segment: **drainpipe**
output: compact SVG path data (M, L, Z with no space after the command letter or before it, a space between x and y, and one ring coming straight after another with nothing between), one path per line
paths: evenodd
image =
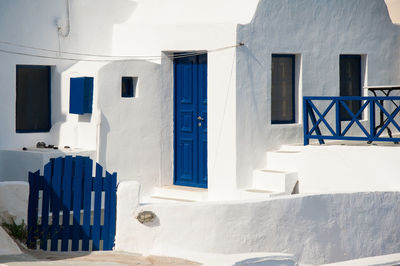
M66 16L67 24L66 33L63 33L62 28L60 21L57 21L57 26L58 32L60 36L64 37L64 38L69 36L71 28L70 17L70 4L69 0L66 0Z

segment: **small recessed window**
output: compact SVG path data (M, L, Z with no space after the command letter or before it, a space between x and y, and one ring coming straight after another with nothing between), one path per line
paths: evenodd
M121 97L128 98L132 98L137 97L137 93L136 89L137 87L138 77L122 77L121 92Z

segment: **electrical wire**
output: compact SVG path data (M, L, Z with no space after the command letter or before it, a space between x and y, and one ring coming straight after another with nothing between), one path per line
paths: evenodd
M119 58L117 59L88 59L76 58L60 57L56 57L44 55L37 55L28 53L12 51L1 49L0 48L0 52L13 54L43 58L52 59L66 60L75 61L91 61L98 62L121 61L126 61L131 60L146 61L157 60L162 58L162 56L156 55L150 55L146 56L138 55L107 55L97 54L83 53L62 51L36 47L5 41L0 40L0 43L12 46L47 52L52 52L58 54L63 54L74 55L95 57L114 58ZM217 48L206 51L192 52L185 53L181 52L176 52L177 55L170 54L166 57L173 58L178 58L187 57L191 56L204 54L238 47L244 45L243 42L235 45Z
M117 59L95 59L75 58L71 58L61 57L42 55L31 54L22 52L11 51L2 49L0 49L0 52L11 54L27 56L40 58L51 59L61 60L74 61L79 61L100 62L111 62L132 61L148 61L157 60L161 59L161 55L159 58L144 58L138 59L133 58ZM183 54L179 56L167 56L170 58L181 58L188 57L196 55L206 54L208 52L199 52L197 53L191 53Z

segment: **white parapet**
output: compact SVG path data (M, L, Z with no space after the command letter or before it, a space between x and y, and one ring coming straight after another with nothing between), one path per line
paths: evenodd
M128 210L121 210L119 204L118 212L122 211L123 215L118 214L116 250L182 257L194 253L233 254L251 252L283 252L295 255L299 263L310 264L321 264L400 252L400 227L398 222L400 218L400 192L361 192L359 193L350 193L315 195L302 195L277 197L261 200L218 202L174 202L138 205L137 210L128 198L118 198L118 204L123 200L127 201ZM146 223L140 223L134 214L149 212L155 215L153 221Z
M131 236L132 223L136 221L135 217L135 213L137 208L139 204L140 188L140 184L135 181L125 181L118 184L117 191L117 211L116 232L116 236L115 241L117 249L126 249L125 243L129 243L129 239L133 236Z

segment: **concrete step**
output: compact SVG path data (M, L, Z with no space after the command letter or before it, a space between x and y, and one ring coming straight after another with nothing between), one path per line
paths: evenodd
M151 197L155 199L167 200L178 201L203 201L207 200L208 194L208 189L190 187L170 185L171 186L155 187L153 193Z
M266 169L272 170L285 171L289 171L293 172L298 171L299 165L299 161L301 153L300 151L295 151L280 150L276 151L271 151L266 153Z
M282 151L299 151L299 152L303 151L303 150L305 146L302 144L284 144L286 145L282 145L279 150Z
M261 170L257 170L253 171L253 188L255 189L266 190L271 191L275 193L280 193L291 194L292 191L298 180L298 176L297 172L278 171L276 170L263 169Z
M273 192L271 191L259 189L251 188L248 188L240 190L240 199L243 200L244 200L263 199L268 198L272 195Z

